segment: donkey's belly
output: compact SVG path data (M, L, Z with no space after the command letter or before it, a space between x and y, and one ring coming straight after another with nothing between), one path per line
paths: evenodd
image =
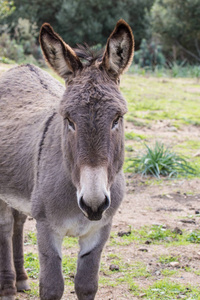
M29 199L22 197L24 196L19 196L15 194L9 193L1 193L0 191L0 199L7 203L8 205L17 210L27 215L31 215L31 203Z

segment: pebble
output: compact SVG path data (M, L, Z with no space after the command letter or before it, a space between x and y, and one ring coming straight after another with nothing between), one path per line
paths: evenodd
M143 252L148 252L148 249L142 247L137 250Z
M157 276L161 275L161 272L159 270L155 272L156 277Z
M119 270L119 266L117 265L111 264L109 268L111 271L118 271Z
M183 233L181 229L177 227L175 227L173 231L173 233L177 234L182 235Z
M173 261L175 262L170 262L170 266L174 267L178 267L180 265L179 262L177 262Z
M151 244L153 242L150 240L146 240L145 243L147 245Z
M131 232L130 230L128 231L119 231L118 234L119 237L128 236L132 233Z

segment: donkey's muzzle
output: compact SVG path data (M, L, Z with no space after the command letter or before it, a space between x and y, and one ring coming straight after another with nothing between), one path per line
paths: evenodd
M102 217L103 212L110 206L110 201L108 197L106 195L105 198L101 205L95 210L93 210L90 206L86 204L83 197L81 197L79 204L81 209L88 219L92 221L97 221L101 219Z

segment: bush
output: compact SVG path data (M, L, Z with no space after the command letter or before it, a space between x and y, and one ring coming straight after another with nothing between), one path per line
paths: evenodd
M165 64L165 58L163 54L162 53L162 49L160 45L156 45L156 43L155 42L151 42L149 45L145 39L143 39L140 46L140 50L136 51L135 54L134 60L136 64L143 68L145 67L149 67L154 70L155 66L164 66Z
M171 177L173 176L184 175L184 176L189 174L196 175L197 171L189 165L186 159L173 152L169 148L165 148L164 144L156 142L154 148L150 148L149 146L145 144L146 150L143 154L138 157L132 159L132 165L128 167L130 171L131 167L136 172L146 176L147 175L152 175L158 178L161 176L166 176Z
M11 39L8 33L3 33L0 37L0 57L2 57L10 59L19 62L17 61L22 62L25 58L23 47L22 45L18 45L16 41Z

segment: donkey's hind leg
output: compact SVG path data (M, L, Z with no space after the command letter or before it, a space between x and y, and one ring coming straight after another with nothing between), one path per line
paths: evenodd
M13 229L13 217L11 208L5 203L1 200L0 201L0 295L2 300L14 300L15 298L16 291L15 282L15 271L13 261L12 241Z
M23 242L23 229L27 216L13 209L14 224L13 233L13 249L14 263L16 274L16 283L17 291L31 290L30 289L30 287L28 283L28 277L26 272L24 268L24 263Z

